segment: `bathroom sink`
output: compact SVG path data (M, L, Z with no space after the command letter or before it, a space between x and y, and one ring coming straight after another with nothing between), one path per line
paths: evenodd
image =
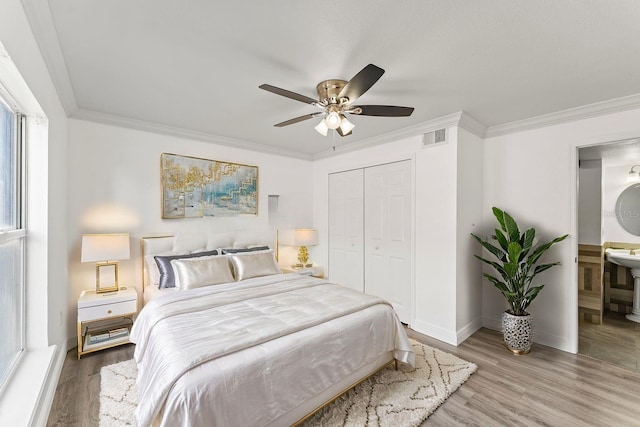
M609 261L622 266L632 269L640 269L640 249L637 250L638 254L634 255L630 254L630 249L617 249L607 248L605 252Z
M607 260L611 262L631 269L631 274L634 279L633 308L631 313L624 316L629 320L640 323L640 249L636 249L638 255L633 254L629 249L617 249L607 248L605 252Z

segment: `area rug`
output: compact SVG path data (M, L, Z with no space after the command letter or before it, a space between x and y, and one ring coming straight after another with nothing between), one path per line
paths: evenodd
M477 366L450 354L412 340L412 344L416 355L416 369L400 364L398 370L388 366L363 382L318 412L302 425L307 426L418 426L432 413L476 371ZM137 403L136 382L136 367L133 359L101 368L100 411L100 427L112 427L134 425L133 412Z

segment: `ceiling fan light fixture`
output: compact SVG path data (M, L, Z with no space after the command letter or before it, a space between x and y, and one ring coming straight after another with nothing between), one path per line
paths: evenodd
M330 129L337 129L341 124L342 119L341 118L338 112L332 111L327 116L324 120L326 122L326 126Z
M319 124L315 127L315 130L319 133L324 136L327 136L329 127L327 125L325 121L325 119L322 119Z
M355 128L355 125L351 122L343 115L342 115L341 119L340 130L342 131L343 135L347 135L349 133Z

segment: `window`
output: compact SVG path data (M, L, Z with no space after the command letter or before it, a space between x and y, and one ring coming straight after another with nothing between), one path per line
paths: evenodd
M24 227L22 196L23 186L22 169L22 138L23 120L20 114L13 111L0 97L0 391L23 352L25 339L24 302L24 241L26 234Z

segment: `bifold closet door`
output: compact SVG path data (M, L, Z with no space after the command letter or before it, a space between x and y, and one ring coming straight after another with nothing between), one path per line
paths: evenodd
M329 174L329 277L331 281L347 286L359 291L364 291L363 223L364 214L363 189L363 179L364 173L362 169Z
M365 169L364 185L365 191L364 249L365 263L365 293L379 296L391 302L402 322L409 323L411 314L411 196L411 164L409 160L377 166Z

